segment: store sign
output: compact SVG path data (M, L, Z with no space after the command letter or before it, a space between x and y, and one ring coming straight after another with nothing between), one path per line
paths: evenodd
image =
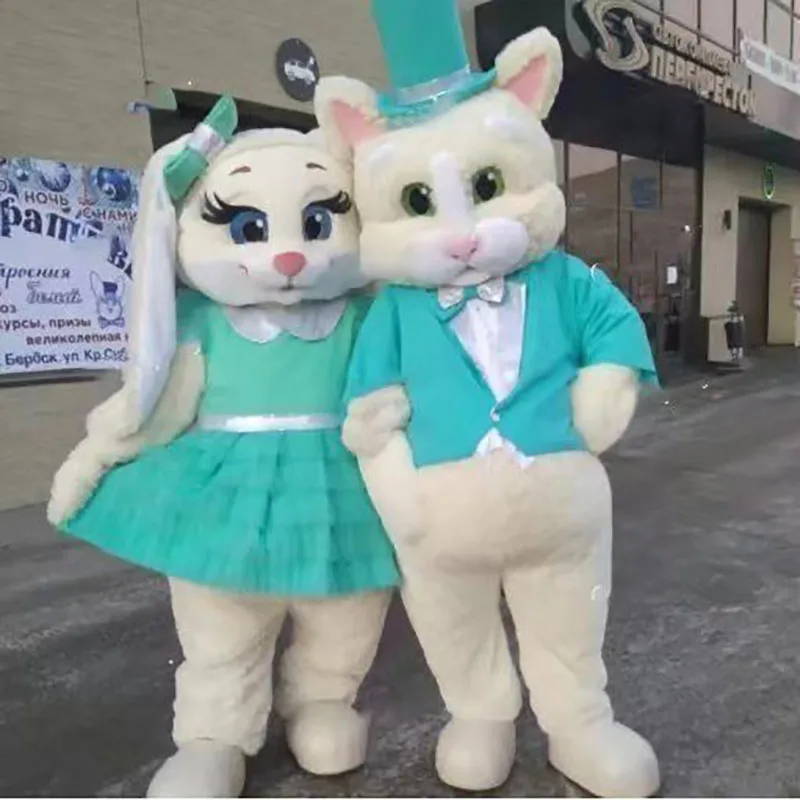
M278 79L285 92L294 99L303 102L312 100L320 75L319 65L315 55L308 45L300 39L294 38L283 41L276 53L275 67Z
M82 369L120 369L127 358L126 311L131 279L130 241L137 210L138 177L126 170L88 167L41 160L0 158L0 374Z
M595 50L596 59L607 68L616 71L644 74L661 83L682 87L694 92L703 99L741 114L752 115L755 110L754 97L746 82L734 77L734 61L718 51L704 46L693 37L679 33L647 18L635 0L583 0L580 4L590 30L599 43Z
M743 38L740 45L740 54L741 62L752 72L766 79L772 83L796 94L800 95L800 66L778 55L764 44L747 38Z

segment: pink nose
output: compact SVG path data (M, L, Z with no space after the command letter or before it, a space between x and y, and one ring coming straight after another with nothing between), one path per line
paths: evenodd
M274 257L274 268L281 274L287 277L293 277L299 274L304 268L307 262L305 257L302 253L296 252L284 252Z
M460 261L467 262L470 258L477 251L479 243L477 237L473 236L459 236L450 240L447 246L447 252L453 258Z

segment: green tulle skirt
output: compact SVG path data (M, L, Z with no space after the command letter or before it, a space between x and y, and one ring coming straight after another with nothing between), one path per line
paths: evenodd
M354 458L342 445L339 430L254 433L245 434L192 430L168 445L150 449L135 460L112 470L103 480L86 506L65 527L65 531L125 560L170 576L227 590L294 596L327 596L391 587L400 581L392 549L367 493Z

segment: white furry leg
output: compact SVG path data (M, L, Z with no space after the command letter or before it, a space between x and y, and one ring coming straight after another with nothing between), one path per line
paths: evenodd
M648 796L657 790L659 783L658 764L652 749L640 736L614 721L613 712L606 691L606 674L602 654L611 582L611 516L609 499L606 524L600 526L582 558L509 571L504 577L505 595L514 620L520 651L520 666L530 693L531 704L541 728L548 735L550 762L567 777L594 795L615 797Z
M635 412L639 392L638 377L632 369L611 364L602 364L582 369L572 387L572 400L574 423L592 453L601 454L614 445L624 434L630 424Z
M309 773L320 775L341 774L360 767L365 762L368 742L368 720L351 707L359 688L374 660L391 596L391 592L373 592L339 598L299 601L292 605L293 639L282 660L278 705L280 713L286 718L288 744L300 766Z
M233 798L241 795L246 779L245 757L242 749L209 740L197 740L181 746L174 756L168 759L156 773L148 789L147 798Z
M441 779L450 786L470 791L485 791L501 785L507 778L513 762L515 749L515 720L522 706L519 681L511 659L500 612L500 580L499 575L449 572L409 557L400 550L400 563L404 575L403 598L410 619L452 719L440 735L436 758L437 770Z
M196 740L210 740L220 746L226 745L238 748L246 755L254 755L261 749L266 735L267 720L272 704L272 663L275 645L286 613L286 603L267 596L230 594L172 579L170 584L177 631L185 659L177 671L173 737L180 750Z

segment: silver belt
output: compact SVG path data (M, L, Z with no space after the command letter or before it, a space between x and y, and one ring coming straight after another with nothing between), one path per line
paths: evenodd
M339 428L341 421L337 414L307 414L305 415L251 415L239 416L217 415L203 415L198 418L196 427L203 430L238 433L327 430Z

